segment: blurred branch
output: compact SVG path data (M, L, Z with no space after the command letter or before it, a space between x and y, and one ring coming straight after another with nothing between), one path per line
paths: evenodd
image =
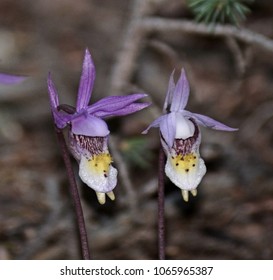
M239 76L243 76L246 71L247 66L248 62L249 55L246 55L247 51L248 50L244 50L244 52L240 47L237 40L232 37L226 37L226 42L234 58L236 64L237 72Z
M273 40L263 35L254 32L244 28L239 28L229 25L214 25L198 24L192 21L171 19L165 19L157 17L147 17L141 21L141 26L145 32L152 32L163 33L167 32L176 31L188 33L201 35L216 36L224 37L229 36L233 37L245 43L252 44L256 45L272 52L273 50Z
M149 0L136 0L131 2L133 3L131 20L129 21L127 30L124 37L122 45L115 64L112 71L109 95L122 91L123 87L129 84L136 66L136 62L139 54L144 45L145 38L152 33L158 33L163 34L167 32L181 32L199 35L229 38L229 48L232 44L232 48L239 57L239 61L237 61L239 69L243 71L245 58L242 55L240 50L235 46L236 40L252 45L255 45L268 51L273 52L273 40L263 35L244 28L238 28L231 25L224 25L218 24L212 25L208 25L187 20L173 19L169 19L149 16L153 13L153 6Z
M148 12L149 8L149 1L135 0L132 5L132 14L131 19L128 25L128 28L126 32L123 40L123 44L119 53L111 75L111 82L110 95L121 90L123 86L127 84L131 77L133 73L136 64L135 62L139 52L140 52L142 40L144 37L143 30L139 29L139 25L141 21L143 16Z
M168 57L169 61L173 64L179 60L178 54L170 45L165 42L156 39L152 39L148 42L148 46L151 47L162 55L166 57Z

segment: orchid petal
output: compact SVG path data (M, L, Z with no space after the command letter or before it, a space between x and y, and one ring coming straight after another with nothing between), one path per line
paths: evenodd
M108 112L103 110L97 111L94 115L98 117L105 118L103 117L121 116L128 115L141 110L149 106L152 103L133 103L129 105L128 105L123 108L119 109L115 111Z
M59 102L58 95L57 91L51 77L51 74L49 73L47 82L50 101L50 105L54 121L57 127L61 129L65 127L70 120L72 116L62 112L59 112L57 107L59 106Z
M104 137L108 135L109 131L107 125L102 119L86 114L80 114L72 119L71 123L72 127L72 131L74 134L81 135L96 137Z
M162 115L164 116L161 116L154 120L142 133L143 134L147 134L150 129L150 128L155 127L159 127L160 125L160 124L166 116L167 115Z
M16 84L21 82L25 80L27 78L23 76L12 75L0 73L0 84L9 85Z
M190 112L186 112L186 114L187 114L195 119L198 124L212 129L226 131L235 131L239 130L237 128L233 128L226 125L207 116L200 114L192 113Z
M47 82L48 86L48 90L50 99L50 102L51 108L55 108L56 109L59 105L59 103L58 94L52 79L51 77L51 73L49 73L48 76Z
M170 113L166 115L165 115L161 122L160 123L160 131L163 137L169 148L170 148L174 145L173 144L175 138L176 130L176 117L175 113Z
M112 96L106 97L100 100L87 108L88 113L91 114L97 115L97 112L101 112L108 113L111 115L111 113L123 109L127 106L140 99L147 96L147 95L143 93L139 93L137 94L133 94L126 96Z
M174 76L175 71L174 69L170 77L168 86L167 93L164 104L163 108L163 112L167 112L169 109L170 104L172 103L172 99L175 87Z
M188 101L190 88L189 85L184 69L181 70L181 75L176 85L173 93L170 111L175 112L182 111L185 107Z
M95 77L95 67L90 53L87 48L86 50L82 68L82 72L80 82L78 93L76 108L78 112L82 109L85 109L88 105L91 95L94 83Z
M66 127L69 122L70 124L72 117L73 119L73 115L68 114L64 112L59 112L57 109L53 108L51 109L54 120L55 123L58 128L62 129Z

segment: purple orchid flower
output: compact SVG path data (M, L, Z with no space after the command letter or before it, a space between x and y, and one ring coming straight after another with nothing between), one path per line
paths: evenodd
M138 111L150 105L149 103L137 103L136 101L148 95L140 93L124 96L113 96L104 98L91 105L88 105L91 95L95 78L95 67L89 52L86 48L78 94L76 108L66 105L59 105L58 95L50 75L48 77L48 88L51 108L56 127L61 130L67 126L69 127L69 134L68 138L70 150L72 154L79 163L79 175L83 182L96 191L98 200L101 204L105 204L105 194L113 201L115 198L113 191L117 183L117 171L112 165L112 160L108 148L108 142L109 132L107 124L103 119L109 117L127 115Z
M21 82L27 78L23 76L13 75L6 74L0 73L0 84L9 85L16 84Z
M174 70L170 78L166 97L163 110L166 114L161 116L151 123L147 129L142 133L146 134L151 127L159 127L162 146L167 157L167 161L165 167L165 172L172 182L181 189L183 200L188 201L189 191L195 196L197 195L197 187L201 181L206 172L206 167L203 159L200 157L199 148L201 141L201 134L198 125L208 127L217 130L230 131L234 131L238 129L229 127L209 117L203 115L190 112L185 109L188 101L190 88L184 69L182 69L180 77L176 85L174 81Z

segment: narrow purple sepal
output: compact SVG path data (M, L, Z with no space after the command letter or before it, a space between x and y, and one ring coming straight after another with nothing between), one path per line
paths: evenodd
M126 96L111 96L103 98L87 108L88 113L91 114L97 115L97 113L101 115L103 111L105 115L112 115L116 112L125 108L129 105L142 98L147 96L147 95L143 93L139 93L137 94L133 94ZM144 108L147 107L146 105Z
M175 69L174 69L170 77L168 87L166 96L163 108L163 112L167 112L170 108L169 107L172 102L173 94L175 89L175 85L174 78Z
M182 68L180 77L176 85L173 93L170 111L175 112L182 111L185 107L188 101L190 88L189 85L186 75L184 68L183 70Z
M174 142L176 131L176 117L175 113L170 113L166 115L165 115L161 122L160 123L160 131L163 137L169 148L172 148Z
M82 109L84 109L87 107L90 100L93 87L95 78L95 68L90 52L86 49L82 68L82 72L79 87L77 101L76 108L78 112Z
M50 72L47 80L49 96L50 100L50 105L52 113L54 120L55 123L58 128L63 129L71 119L71 116L63 112L59 112L58 109L59 103L58 94L52 79L51 76Z
M147 134L150 128L155 127L159 127L162 138L163 138L164 150L170 150L172 147L174 142L176 131L176 117L175 113L170 113L163 115L154 120L142 133L143 134Z
M0 73L0 84L9 85L16 84L21 82L25 80L27 77L24 76L12 75Z
M226 131L235 131L239 130L237 128L233 128L226 125L207 116L200 114L193 113L186 111L186 114L189 116L194 118L198 124L212 129Z
M104 137L108 135L109 133L108 127L106 123L102 119L86 114L81 114L76 117L75 116L71 122L72 127L72 131L74 134L95 137Z
M102 110L98 111L95 113L94 114L95 116L103 118L117 116L123 116L131 114L141 110L151 105L151 103L133 103L128 105L123 108L119 109L115 111L106 112Z
M68 123L70 123L73 116L73 115L68 114L64 112L59 112L58 110L54 110L53 113L55 123L58 128L62 129L66 127Z
M147 134L150 129L154 127L155 127L155 128L160 126L160 124L162 121L166 116L167 115L163 115L161 116L156 119L143 131L142 130L142 134Z
M50 99L50 103L51 109L53 108L58 109L56 108L60 105L59 104L58 94L52 79L51 77L51 73L49 73L48 76L47 82L49 95Z

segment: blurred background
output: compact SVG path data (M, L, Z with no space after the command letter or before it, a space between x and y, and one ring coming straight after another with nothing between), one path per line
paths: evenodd
M119 182L115 192L116 202L107 201L103 206L99 205L94 192L78 180L78 184L82 199L91 252L95 259L157 259L157 164L159 144L158 130L152 129L146 137L140 133L161 113L170 74L175 67L177 78L181 67L185 67L191 87L191 94L187 109L210 116L230 126L239 128L238 132L231 133L202 129L202 142L201 153L207 165L207 173L198 189L198 196L185 203L182 199L179 189L166 180L166 250L168 259L273 259L272 233L273 229L273 70L273 48L236 39L231 35L212 36L209 32L202 33L169 28L166 23L154 31L141 27L142 19L156 17L161 20L172 19L179 21L190 21L195 25L193 12L184 0L84 0L18 1L0 0L0 72L25 75L30 77L20 85L0 87L0 259L81 259L73 209L70 199L66 174L56 139L49 106L46 81L47 73L51 72L59 93L61 102L73 105L76 97L84 50L88 46L95 63L97 75L91 103L110 94L119 95L143 91L151 96L146 100L154 102L151 107L131 116L108 120L111 133L110 146L115 165L119 170ZM249 4L250 12L240 26L253 32L272 38L273 34L273 2L261 0ZM79 167L73 159L76 175Z

